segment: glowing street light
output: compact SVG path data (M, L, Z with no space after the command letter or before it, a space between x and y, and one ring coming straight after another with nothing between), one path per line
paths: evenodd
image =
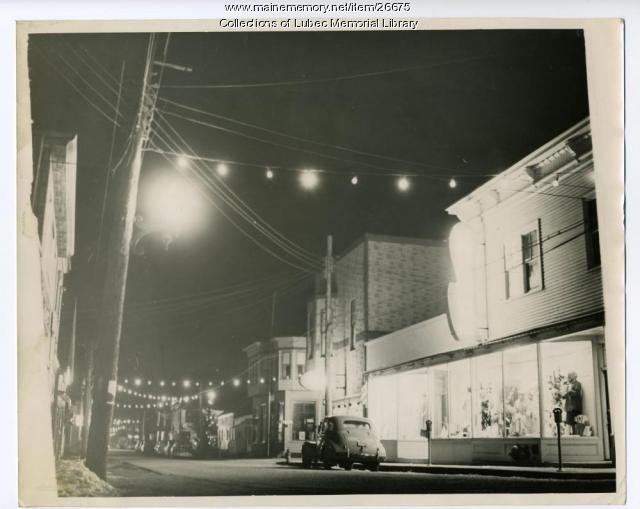
M449 182L449 187L452 188L452 189L457 187L457 183L455 179L456 178L451 178Z
M241 384L240 383L239 379L234 379L233 381L233 385L236 387L237 387Z
M177 166L181 169L186 169L189 165L189 160L186 156L182 155L181 155L177 157L176 162Z
M406 177L400 177L397 181L397 186L398 188L401 192L405 192L409 190L410 186L410 182L408 178Z
M351 184L353 185L357 185L359 181L358 177L357 176L353 176L351 179Z
M227 165L223 163L219 163L217 166L216 171L217 172L219 176L224 177L228 175L229 171L229 169Z
M142 382L140 378L136 378L134 381L134 383L136 386L140 386Z
M188 388L191 386L191 381L189 380L184 380L183 383L183 387Z
M313 170L304 170L300 173L299 180L300 184L304 190L311 190L317 187L319 183L319 178L317 173Z
M274 178L274 173L271 169L267 169L266 172L266 178L270 180Z
M160 386L163 387L165 386L165 383L162 379L159 383Z

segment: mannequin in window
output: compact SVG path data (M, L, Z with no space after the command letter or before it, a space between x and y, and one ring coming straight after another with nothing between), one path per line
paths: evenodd
M563 397L565 401L566 424L570 426L572 434L575 434L575 425L576 423L575 418L582 413L582 389L581 384L577 379L577 374L571 371L568 375L567 389Z

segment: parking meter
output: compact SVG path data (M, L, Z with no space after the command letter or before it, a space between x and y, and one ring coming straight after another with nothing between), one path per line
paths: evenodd
M425 426L428 449L428 463L430 466L431 462L431 441L432 425L432 421L430 420L426 420Z
M554 421L556 425L557 435L558 461L558 471L562 471L562 467L561 444L561 432L562 416L563 412L561 408L555 407L552 412L553 412Z

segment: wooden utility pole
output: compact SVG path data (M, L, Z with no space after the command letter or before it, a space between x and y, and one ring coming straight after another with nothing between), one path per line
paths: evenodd
M331 333L332 319L332 280L333 268L332 245L332 235L327 235L327 249L325 261L325 278L326 282L325 309L324 339L325 343L325 417L331 415L332 409L332 366L331 362L332 354L332 337Z
M102 308L95 352L92 413L87 446L86 465L101 478L106 479L106 462L110 429L114 410L124 303L131 241L137 202L138 186L143 155L143 148L148 139L156 103L159 85L160 73L153 73L156 34L151 34L146 59L139 112L132 136L133 141L127 170L121 174L121 187L116 195L114 221L106 250L106 269Z

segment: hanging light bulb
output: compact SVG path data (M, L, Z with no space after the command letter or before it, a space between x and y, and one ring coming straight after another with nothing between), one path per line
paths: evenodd
M410 182L408 178L403 176L404 177L400 177L397 181L397 185L398 189L402 192L405 192L409 190L410 186Z
M357 185L359 181L358 177L357 176L353 176L351 179L351 184L353 185Z
M229 169L227 165L223 163L219 163L216 170L219 176L224 177L228 175L229 171Z
M165 383L162 379L159 383L160 385L160 386L164 387Z
M142 382L140 378L138 378L134 380L134 384L137 386L140 386Z
M182 155L179 155L176 160L177 166L181 169L186 169L189 165L189 160L186 156Z
M269 168L267 168L266 173L266 178L271 180L272 179L274 178L274 172Z
M303 170L299 177L299 182L303 189L307 190L311 190L318 186L319 178L317 172L310 170Z
M449 182L449 187L452 188L452 189L457 187L457 183L455 179L456 178L451 178Z
M239 379L234 379L233 381L233 385L236 387L240 385L240 383Z

